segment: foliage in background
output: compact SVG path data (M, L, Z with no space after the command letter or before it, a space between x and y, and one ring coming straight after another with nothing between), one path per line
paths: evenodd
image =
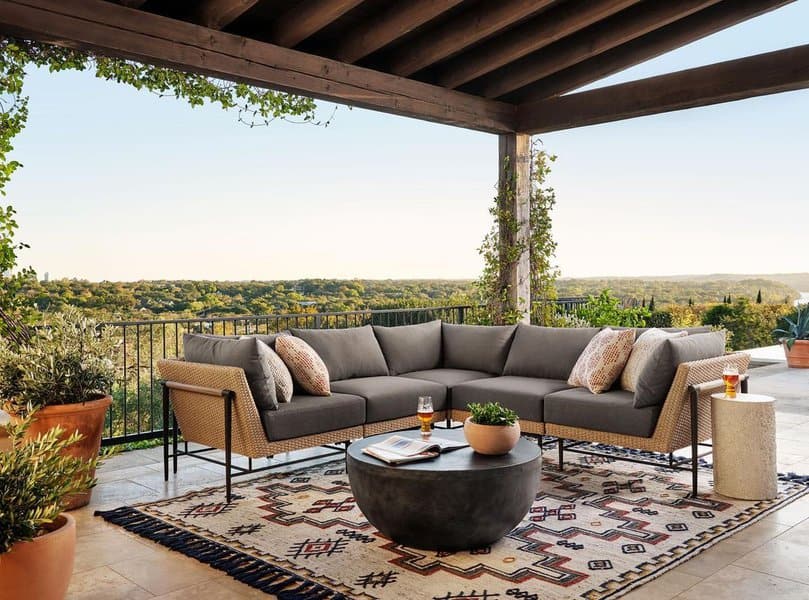
M31 406L36 409L49 404L68 404L82 402L98 398L110 392L115 381L118 347L120 343L109 330L99 330L95 321L86 317L78 309L70 309L65 312L50 315L44 326L37 328L28 344L17 347L6 339L0 339L0 398L4 399L10 412L23 413Z
M265 125L277 119L317 124L316 104L313 99L161 67L142 64L132 61L95 55L80 51L48 44L0 36L0 194L6 195L5 187L21 164L10 158L14 138L24 129L28 115L28 97L23 93L26 70L35 67L45 68L52 72L68 71L91 71L99 78L150 91L162 97L169 96L184 100L193 107L216 103L223 109L237 111L239 121L251 126ZM15 210L10 206L0 208L0 307L19 314L25 307L20 301L18 293L24 282L35 275L30 268L14 272L17 262L17 252L27 246L14 240L17 224L14 218ZM0 334L4 328L0 322Z
M512 426L518 419L517 413L510 409L503 407L498 402L483 403L472 403L468 405L469 411L471 414L471 421L477 424L483 425L502 426Z
M792 314L780 317L778 324L780 326L773 330L773 338L778 342L783 342L791 350L796 340L809 340L809 306L805 305L799 305Z
M717 322L712 313L713 308L707 311L703 324L713 325L726 329L728 333L728 348L734 350L741 350L772 345L772 333L779 318L793 310L790 305L780 304L756 304L751 302L749 298L738 298L733 304L725 305L730 311L722 311L722 315Z
M523 316L511 299L508 274L524 252L528 250L530 265L531 303L537 303L538 309L533 311L536 322L547 325L555 311L556 290L554 284L559 272L554 262L556 246L552 236L552 222L551 213L556 201L554 190L546 184L555 156L532 146L531 155L529 210L529 237L527 242L516 240L520 224L508 208L512 205L516 187L515 170L508 164L504 165L505 176L498 188L498 193L490 212L494 219L492 227L478 250L484 261L483 271L476 285L479 298L487 308L489 324L506 324L519 322Z
M91 475L97 461L88 461L70 456L63 456L64 449L79 441L82 436L77 432L62 439L62 428L54 428L30 441L24 441L25 432L36 415L34 411L20 422L6 426L12 445L12 450L0 453L0 565L2 561L2 554L9 551L15 542L28 541L45 532L65 506L65 499L68 495L86 490L96 484Z
M647 308L639 306L635 307L623 307L620 299L612 295L611 290L605 289L597 296L590 296L587 303L576 311L577 316L587 322L592 326L611 326L644 327L651 314Z

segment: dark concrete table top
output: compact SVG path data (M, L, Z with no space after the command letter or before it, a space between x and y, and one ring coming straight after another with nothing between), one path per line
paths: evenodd
M523 438L510 453L502 456L486 456L478 454L468 447L444 453L437 458L400 465L390 465L362 452L364 448L395 434L421 439L418 430L377 435L355 442L348 447L347 458L348 475L354 497L366 518L384 535L399 543L416 548L440 550L460 550L484 547L498 540L514 528L526 514L539 488L541 466L539 445ZM436 429L433 436L454 440L464 440L463 429L450 430Z

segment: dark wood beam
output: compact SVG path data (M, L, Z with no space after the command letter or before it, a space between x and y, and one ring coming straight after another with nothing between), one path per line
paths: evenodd
M284 13L273 23L270 37L270 41L283 47L292 48L363 2L363 0L309 0L295 6Z
M392 5L380 15L361 25L339 44L334 53L334 57L342 62L353 63L389 44L444 13L464 0L411 0L406 2L399 2Z
M388 60L388 71L403 76L408 76L424 68L449 57L466 47L495 34L505 28L553 4L556 0L499 0L484 2L479 8L463 14L456 19L436 29L426 32L396 55Z
M202 0L195 10L195 22L206 27L219 30L227 26L255 5L258 0Z
M782 92L809 88L809 44L748 57L578 93L570 94L520 106L518 110L518 129L533 134L554 131L709 105Z
M788 4L795 0L734 0L722 2L651 33L592 58L540 81L514 94L514 100L521 103L539 100L569 92L703 38L714 33Z
M472 92L488 98L497 98L585 60L701 10L718 2L720 0L679 0L675 2L657 2L639 5L631 14L625 14L601 26L596 25L593 29L584 31L566 40L561 41L556 48L552 47L522 59L484 78L483 83Z
M350 65L153 14L129 9L100 0L0 0L0 32L17 37L27 38L173 68L360 107L493 133L514 132L515 107L356 66Z
M595 0L584 5L577 3L564 4L557 10L551 10L514 29L504 36L485 43L449 61L441 67L435 79L436 84L449 88L456 88L464 84L562 39L639 2L641 0Z
M146 3L147 0L114 0L119 4L131 8L139 8Z

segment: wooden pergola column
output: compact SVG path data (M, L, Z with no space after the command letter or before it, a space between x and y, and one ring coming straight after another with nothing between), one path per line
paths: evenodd
M529 224L531 183L530 178L530 135L522 133L499 134L499 176L498 187L502 216L499 234L500 248L501 280L500 289L506 289L510 306L515 307L522 315L522 322L530 323L531 291L530 287ZM512 217L516 227L503 227L504 222L510 221ZM509 250L518 246L522 248L518 255L511 254Z

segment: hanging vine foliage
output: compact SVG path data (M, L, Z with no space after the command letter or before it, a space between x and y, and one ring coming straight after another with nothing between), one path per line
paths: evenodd
M529 199L529 236L527 241L520 241L517 235L520 225L510 208L516 191L515 171L506 163L502 171L507 174L501 182L490 213L494 219L492 227L478 250L484 261L483 272L476 285L482 302L486 307L487 321L492 324L512 324L520 321L523 316L511 297L511 284L509 274L525 250L529 251L532 315L532 321L541 325L551 325L554 318L556 293L554 282L560 274L554 262L556 245L552 235L552 222L551 213L556 201L554 190L545 184L556 157L533 145L531 151L531 189Z
M237 112L239 121L251 127L268 124L277 119L301 123L327 125L331 117L324 121L318 120L315 101L310 98L278 92L257 87L122 59L111 58L53 45L0 36L0 195L6 195L6 186L21 164L10 157L15 137L24 129L28 116L28 98L23 91L26 71L31 68L47 68L51 73L71 70L93 72L96 77L152 92L162 97L172 97L184 100L193 107L212 104ZM0 207L0 308L17 310L21 308L18 292L22 283L35 274L30 268L15 272L17 261L17 252L28 246L14 241L17 225L13 206Z

